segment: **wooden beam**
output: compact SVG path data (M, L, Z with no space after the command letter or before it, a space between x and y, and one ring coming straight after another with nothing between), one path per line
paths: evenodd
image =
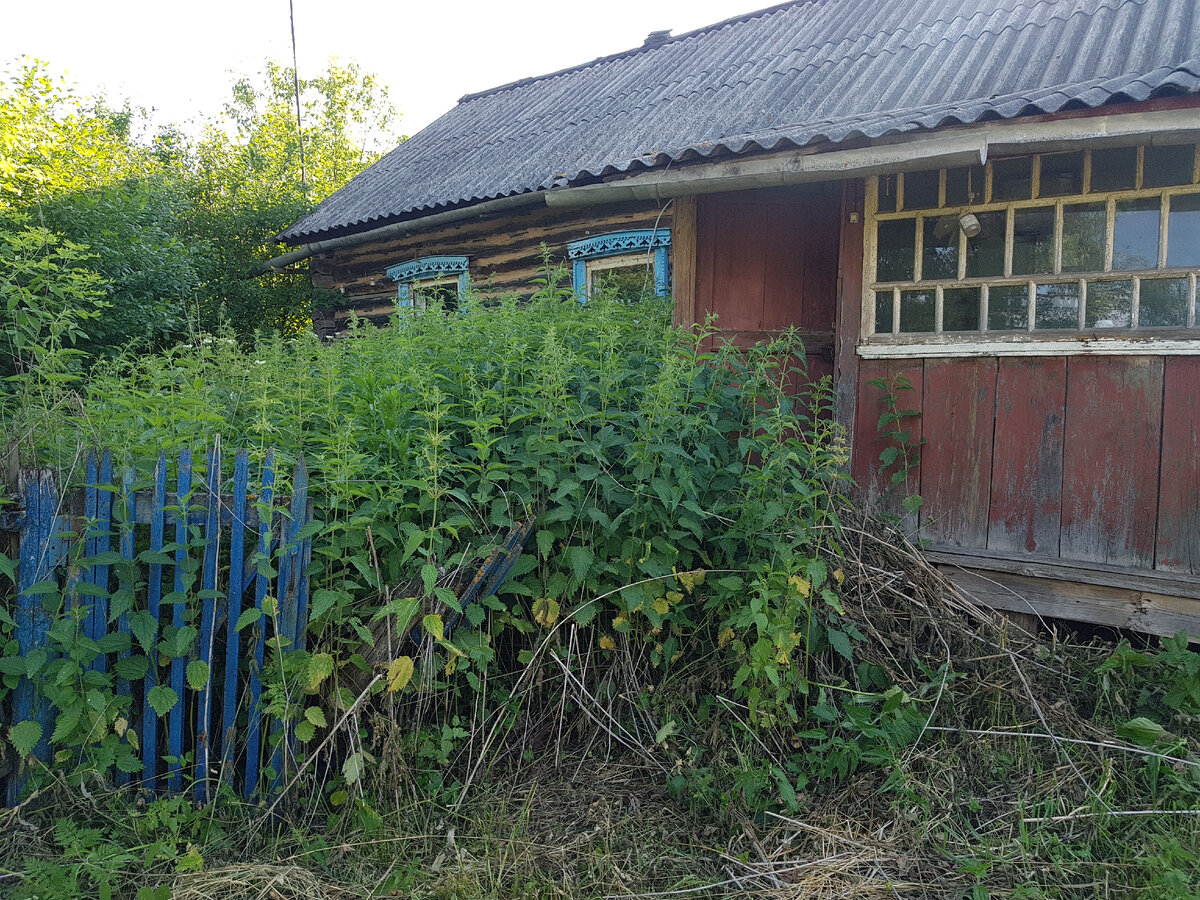
M695 196L682 196L674 200L674 218L672 232L672 253L673 259L672 290L676 324L686 328L695 322L697 244L697 205Z
M843 189L838 267L837 302L835 315L834 382L837 421L844 427L852 447L855 439L855 410L858 381L859 358L856 352L861 331L865 202L865 182L859 179L845 181Z
M1186 631L1193 642L1200 641L1200 601L1142 590L1131 590L999 572L969 570L939 564L939 569L953 584L978 601L997 610L1021 612L1047 617L1127 629L1139 632L1167 636Z

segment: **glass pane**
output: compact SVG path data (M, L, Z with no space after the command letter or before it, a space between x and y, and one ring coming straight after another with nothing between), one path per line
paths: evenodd
M1082 193L1083 173L1083 152L1075 152L1045 155L1041 156L1041 167L1039 196L1050 197Z
M1089 328L1126 328L1132 325L1132 281L1120 281L1118 282L1089 282L1087 289L1087 298L1085 318L1085 326Z
M1158 199L1129 200L1116 203L1116 218L1114 235L1113 270L1149 269L1157 267L1160 203Z
M958 252L959 238L958 215L951 215L926 219L924 224L922 280L953 279L958 278Z
M1106 203L1064 205L1062 264L1062 272L1098 272L1103 270L1106 220Z
M980 234L967 242L967 260L966 273L968 277L983 277L1003 275L1005 243L1006 213L1002 212L976 213L981 227Z
M631 265L597 270L592 272L591 289L591 297L603 297L627 303L640 301L655 295L655 285L652 269L644 264Z
M887 175L879 177L878 198L878 212L896 212L897 194L897 175Z
M1035 329L1058 329L1077 328L1080 296L1080 287L1078 282L1072 283L1038 285L1036 289L1037 304L1036 308Z
M935 290L924 290L902 291L900 301L900 332L933 332L935 328Z
M912 281L914 272L915 248L915 219L903 219L880 222L878 226L877 265L876 280L881 282L898 281Z
M1136 181L1137 147L1127 147L1092 151L1091 191L1096 192L1134 189Z
M992 201L1030 199L1032 192L1032 157L1017 158L997 160L993 162Z
M946 288L943 293L943 331L979 331L980 290L977 286L970 288Z
M1187 324L1188 298L1188 280L1184 278L1167 279L1142 280L1140 284L1139 328L1170 327L1181 327Z
M418 282L411 285L410 294L413 300L413 306L417 309L427 309L432 306L440 306L445 310L457 310L459 297L457 282L440 284L422 284Z
M964 206L983 202L986 185L986 172L984 166L976 166L947 169L946 182L946 197L945 201L947 206Z
M892 334L893 309L893 295L891 291L875 292L875 315L874 334Z
M1189 184L1193 183L1194 144L1170 146L1147 146L1144 151L1143 170L1143 187L1148 188Z
M939 184L939 172L935 171L909 172L904 174L904 209L930 209L938 206Z
M1167 266L1200 267L1200 194L1173 196L1170 200L1170 211L1168 227L1168 243Z
M1012 275L1035 274L1049 274L1053 272L1054 254L1054 224L1055 212L1053 207L1014 210L1014 238L1012 264Z
M988 331L1026 330L1028 320L1028 289L1026 285L1005 285L1003 286L992 286L989 291L988 324Z

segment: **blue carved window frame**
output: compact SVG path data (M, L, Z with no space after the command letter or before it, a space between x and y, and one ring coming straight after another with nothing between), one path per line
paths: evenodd
M412 292L413 286L426 282L445 282L456 277L460 311L464 308L463 303L469 289L469 264L467 256L431 256L411 260L391 266L386 269L387 276L398 284L397 303L398 307L412 309L414 304Z
M671 233L669 229L646 229L615 232L570 242L568 246L568 260L572 263L574 291L581 302L587 302L587 263L592 260L618 256L640 256L644 259L646 254L653 253L653 270L656 295L662 297L670 294L669 250L671 243Z

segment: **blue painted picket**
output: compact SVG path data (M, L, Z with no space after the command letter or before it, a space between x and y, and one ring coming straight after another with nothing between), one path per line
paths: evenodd
M21 657L45 652L52 616L43 600L61 596L79 612L85 636L97 642L112 634L130 635L133 648L98 656L91 668L101 673L134 653L146 653L149 671L138 681L117 677L116 693L130 700L129 722L140 727L141 773L113 773L118 785L137 777L139 788L154 792L164 783L175 793L189 783L197 801L210 798L221 780L249 799L270 790L262 781L262 671L266 641L281 639L285 645L304 647L311 540L304 528L311 519L307 472L302 459L296 464L287 505L276 503L274 453L266 453L256 493L252 491L247 451L236 452L229 494L219 438L205 456L204 474L194 470L191 451L182 451L174 463L176 492L168 493L168 459L160 452L147 489L138 489L135 465L125 460L115 478L109 452L89 455L83 489L61 491L52 470L22 471L19 490L25 506L9 527L20 532L15 634ZM22 677L13 690L10 709L0 714L10 724L31 720L42 724L42 739L31 755L48 763L54 712L29 679ZM167 624L191 637L188 656L160 659L159 642ZM147 701L152 688L167 682L180 699L162 721ZM240 632L236 627L245 610L263 610L268 597L275 598L277 615L264 615ZM290 741L280 741L270 752L276 777L291 760ZM10 805L19 800L28 771L13 771L4 792ZM144 643L131 630L131 617L158 624L153 639ZM188 666L198 660L206 663L189 677ZM172 524L174 543L164 542ZM271 733L279 733L280 723L270 723Z

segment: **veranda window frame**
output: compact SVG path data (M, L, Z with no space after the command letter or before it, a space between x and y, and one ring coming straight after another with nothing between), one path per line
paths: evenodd
M1084 149L1080 193L1040 197L1042 160L1056 153L1031 154L1004 159L1030 159L1031 187L1029 199L994 200L994 160L988 160L980 202L946 206L948 168L938 168L938 205L932 208L904 209L904 173L896 173L896 210L879 212L879 188L886 175L868 178L865 212L863 300L859 355L867 358L984 355L1056 355L1066 353L1200 354L1200 329L1197 322L1197 278L1200 266L1167 267L1169 211L1173 197L1200 196L1200 154L1193 145L1192 183L1165 187L1144 188L1146 146L1137 146L1135 187L1123 190L1091 192L1093 149ZM957 227L957 278L926 281L923 277L925 222L945 216L1005 212L1003 275L967 277L968 239ZM1146 269L1113 269L1116 206L1120 201L1158 199L1160 203L1157 266ZM1062 272L1064 208L1070 206L1105 203L1104 269L1084 272ZM1019 209L1054 209L1053 267L1051 272L1013 276L1014 224ZM1138 321L1141 284L1148 279L1188 279L1186 324L1162 328L1139 328ZM913 280L877 281L879 224L898 220L914 221ZM1088 285L1130 281L1132 293L1130 325L1119 327L1086 327ZM1078 320L1075 328L1037 329L1037 285L1077 283L1079 291ZM989 289L1009 285L1023 285L1028 289L1025 329L988 331ZM945 290L978 287L980 294L978 331L943 332ZM900 332L901 291L924 291L934 294L934 332ZM891 292L891 332L876 332L876 295Z

